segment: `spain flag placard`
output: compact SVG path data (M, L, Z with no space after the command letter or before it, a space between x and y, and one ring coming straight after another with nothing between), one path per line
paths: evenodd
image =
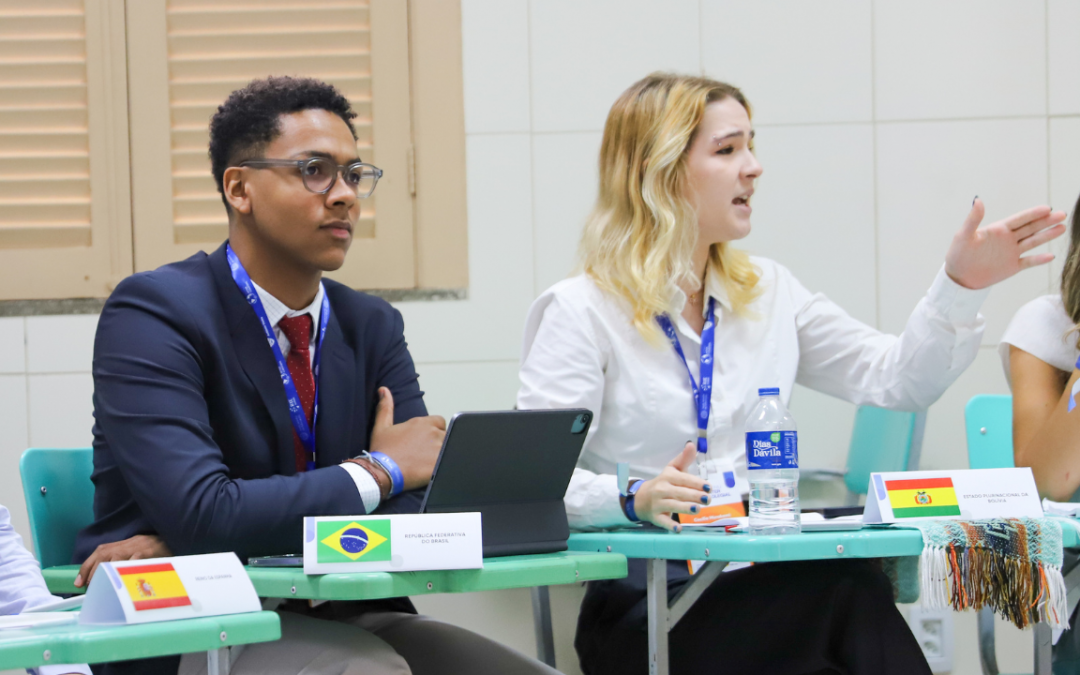
M391 521L387 519L369 520L365 519L362 524L356 521L321 521L317 523L317 538L319 543L317 551L317 562L322 563L379 562L391 560L392 555L391 534Z
M161 563L159 564L138 565L116 568L131 599L135 610L141 611L173 607L188 606L192 604L182 581L171 563Z
M957 516L961 515L952 479L945 477L885 481L885 486L891 508L895 518Z

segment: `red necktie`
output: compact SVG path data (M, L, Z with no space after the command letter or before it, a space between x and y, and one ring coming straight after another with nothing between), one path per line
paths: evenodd
M284 317L279 321L278 326L290 342L290 350L286 358L286 362L291 375L310 428L314 431L312 424L315 393L315 384L311 366L310 342L312 319L309 313L293 317ZM307 450L294 429L294 448L297 472L306 471Z

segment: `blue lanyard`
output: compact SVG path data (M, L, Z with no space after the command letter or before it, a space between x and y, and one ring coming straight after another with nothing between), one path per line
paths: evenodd
M309 455L306 465L308 471L315 470L315 437L313 431L318 414L318 388L321 350L330 312L328 300L324 290L321 306L319 331L313 362L313 371L315 386L312 424L309 425L285 358L280 349L276 335L252 281L239 259L228 244L226 251L229 266L234 280L257 315L266 337L275 357L288 402L290 415L294 429Z
M693 391L697 412L698 433L697 446L698 453L706 453L708 449L707 430L711 407L715 335L715 298L710 297L707 317L701 335L700 376L700 388L691 373L683 350L671 321L667 315L659 315L655 318L662 329L686 368Z

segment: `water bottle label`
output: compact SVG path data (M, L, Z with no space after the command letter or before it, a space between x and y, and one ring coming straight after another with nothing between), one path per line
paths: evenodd
M746 451L748 468L752 470L769 469L798 469L797 431L758 431L746 433Z

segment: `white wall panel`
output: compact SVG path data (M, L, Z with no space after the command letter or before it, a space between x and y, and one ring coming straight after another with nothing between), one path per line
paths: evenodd
M880 312L883 331L899 332L943 263L948 246L968 213L975 194L982 197L988 213L983 223L990 223L1027 208L1046 203L1048 195L1045 119L998 120L883 124L878 126L878 183ZM1026 271L994 287L982 310L988 321L983 345L995 345L1015 311L1030 299L1047 292L1050 283L1047 266Z
M81 315L53 316L35 316L26 318L27 369L30 373L64 372L90 372L92 367L94 339L99 316L95 314Z
M93 383L90 373L77 374L49 374L29 375L29 445L36 447L89 447L92 441L93 409Z
M534 238L535 292L538 296L547 288L570 275L576 266L579 241L586 218L594 206L598 189L598 158L602 134L598 132L583 133L547 134L535 135L533 141L534 171Z
M981 348L974 362L928 411L921 460L921 469L927 470L964 469L968 467L967 449L964 425L964 407L973 396L980 394L1010 394L996 348Z
M538 0L531 3L532 89L533 131L581 131L602 129L609 109L617 97L634 82L653 71L666 70L695 74L700 73L698 3L691 0L669 0L663 3L652 0Z
M874 29L876 114L878 119L899 120L1038 115L1046 114L1046 42L1045 5L1041 2L1023 3L1007 0L875 0Z
M465 123L467 133L526 132L530 131L528 0L464 0L461 5Z
M0 375L0 428L3 432L0 436L0 503L10 510L14 528L23 536L28 549L33 547L29 537L29 530L26 507L22 489L19 468L19 460L23 451L29 446L27 404L27 390L26 377L22 375Z
M704 70L707 75L739 86L749 98L757 123L869 122L872 117L871 3L861 0L786 0L766 2L745 2L738 0L707 0L702 3L701 47Z
M448 420L457 412L467 411L509 410L514 407L518 388L518 359L507 361L489 361L462 363L417 364L421 389L425 392L424 399L430 414L441 415Z
M0 373L22 373L26 371L25 317L5 317L0 319Z
M1073 0L1048 0L1048 57L1049 111L1051 115L1071 114L1075 115L1080 114L1080 42L1077 38L1077 32L1080 25L1080 3Z
M850 125L764 126L757 128L757 153L764 168L753 199L753 228L751 236L735 245L756 254L775 259L789 268L800 282L813 292L822 292L855 317L876 326L875 238L873 129L869 124Z

